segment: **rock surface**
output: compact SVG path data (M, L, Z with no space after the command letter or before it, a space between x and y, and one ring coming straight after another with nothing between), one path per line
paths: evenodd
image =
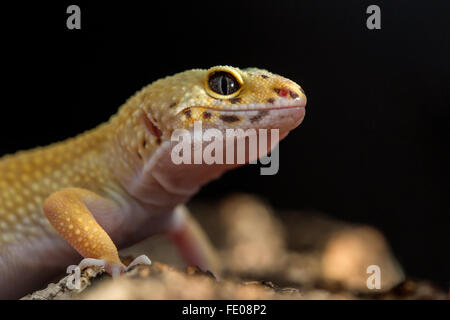
M172 246L164 237L156 236L126 250L121 251L122 255L136 256L145 253L155 261L151 266L137 266L114 281L100 268L89 268L82 272L80 289L70 289L70 276L63 276L59 282L50 284L44 289L28 295L22 299L237 299L447 299L446 293L426 281L405 280L404 272L393 255L386 240L380 231L368 226L354 225L334 220L318 213L292 212L276 212L262 200L248 195L233 195L218 205L194 204L189 207L207 232L220 254L226 271L219 282L210 272L204 272L194 267L185 268L182 261ZM367 289L367 269L368 265L378 265L381 271L381 289Z

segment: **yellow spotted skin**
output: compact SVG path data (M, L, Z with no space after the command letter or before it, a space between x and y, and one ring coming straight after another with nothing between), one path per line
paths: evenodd
M153 208L133 194L133 188L141 178L145 166L157 152L161 145L170 140L172 132L177 129L191 129L195 120L201 120L210 126L227 127L237 126L245 121L243 116L223 115L222 110L231 111L250 106L275 105L279 100L305 103L306 98L300 86L293 81L260 69L240 69L227 66L218 66L207 70L194 69L161 79L145 87L129 99L109 121L76 137L44 147L0 157L0 286L5 269L20 265L21 252L17 248L44 240L62 236L84 257L100 259L110 264L121 263L115 245L105 230L105 225L118 225L122 218L127 220L114 230L116 239L127 237L138 231L138 226L134 229L130 227L135 219L137 225L146 218L129 214L126 208L144 208L151 216ZM211 94L208 84L209 75L217 70L238 74L242 85L237 93L223 98L216 94ZM103 213L117 215L108 222ZM259 120L262 115L246 121L251 124ZM100 225L94 212L106 222ZM159 203L158 211L169 210ZM192 233L187 237L196 237ZM40 260L34 264L44 263Z
M46 148L40 148L3 157L0 161L0 247L22 241L27 240L31 241L54 231L42 211L42 205L45 199L54 192L72 186L93 189L98 191L111 177L110 173L98 163L98 146L102 139L101 135L92 132L65 142L56 144Z
M97 194L84 189L76 188L67 188L51 194L44 203L43 207L48 218L59 233L63 235L82 256L96 258L115 263L120 263L117 249L111 239L101 226L96 222L88 208L84 202L94 201L100 198Z

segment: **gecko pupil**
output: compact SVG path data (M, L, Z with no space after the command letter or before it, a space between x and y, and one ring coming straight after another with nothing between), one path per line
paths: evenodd
M212 74L209 78L208 84L211 90L221 95L229 95L237 91L240 87L239 83L234 76L229 73L221 71L219 71Z

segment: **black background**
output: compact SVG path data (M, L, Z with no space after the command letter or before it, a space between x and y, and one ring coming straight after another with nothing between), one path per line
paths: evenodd
M128 97L145 85L161 77L192 68L206 68L220 64L264 68L292 79L303 87L308 98L307 115L302 125L280 144L280 172L274 176L260 176L258 166L247 166L231 172L201 190L198 199L219 199L231 192L240 191L260 194L278 208L309 209L322 211L340 219L371 224L379 228L386 234L397 256L409 275L433 279L445 286L450 278L449 123L450 118L449 25L450 1L273 1L233 1L176 3L171 1L121 2L116 3L76 1L56 4L22 3L1 9L3 99L0 121L0 155L64 139L107 120ZM69 4L79 4L81 9L82 30L66 29L66 9ZM366 7L371 4L380 5L382 30L366 29Z

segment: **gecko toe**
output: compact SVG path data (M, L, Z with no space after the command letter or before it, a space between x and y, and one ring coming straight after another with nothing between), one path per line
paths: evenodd
M89 267L104 267L105 271L109 274L114 278L117 278L121 274L126 271L126 269L124 265L120 263L108 263L107 261L99 259L89 258L85 258L79 263L78 267L82 270L83 270Z
M141 255L136 258L126 267L125 271L127 271L133 267L137 265L151 265L151 260L145 255Z
M89 267L105 267L106 263L104 260L91 258L85 258L79 263L78 267L82 270L83 270Z

